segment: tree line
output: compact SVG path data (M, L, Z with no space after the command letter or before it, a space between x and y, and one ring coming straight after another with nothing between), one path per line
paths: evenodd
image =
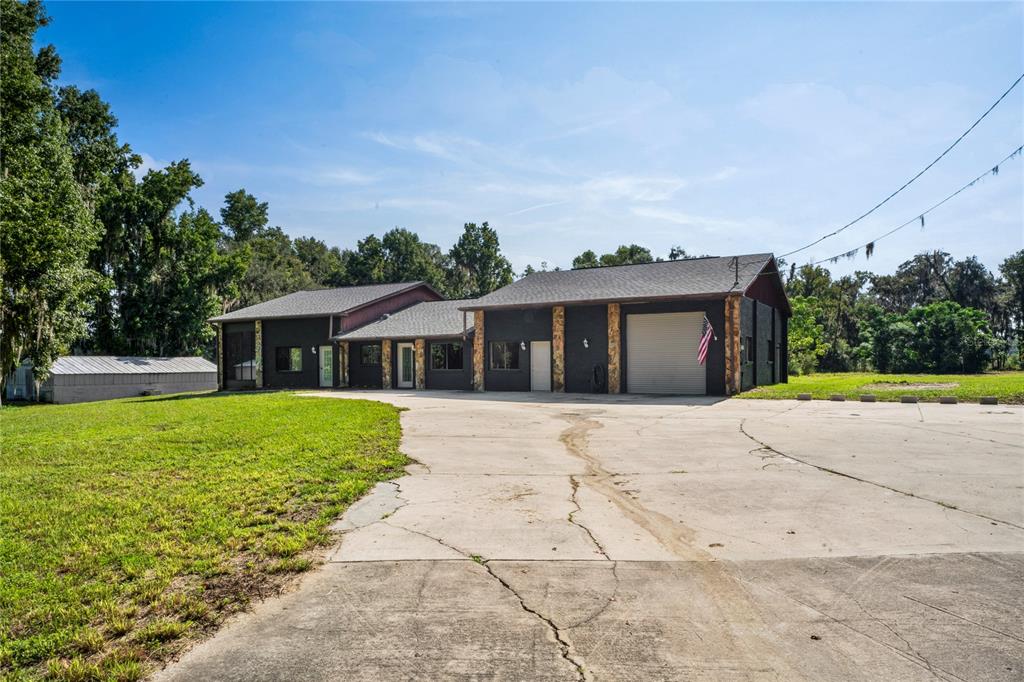
M891 276L862 271L834 279L826 268L812 265L790 266L786 287L794 313L789 326L790 367L792 372L875 370L886 372L977 372L988 368L1008 369L1020 367L1021 334L1024 329L1024 249L1005 258L995 275L974 256L957 261L944 251L923 252L901 264Z
M269 225L268 205L242 189L227 194L217 217L193 201L192 192L204 183L186 158L138 176L142 158L116 136L117 118L96 91L56 83L62 63L53 45L34 50L35 32L49 22L40 0L0 0L4 20L0 26L0 65L5 83L0 95L3 116L0 153L0 383L24 358L31 361L42 378L57 357L73 349L96 354L170 355L212 354L214 331L207 319L220 313L307 288L415 280L425 280L450 298L476 297L512 282L513 268L501 252L496 231L486 223L466 223L456 243L447 252L400 227L359 241L353 249L332 248L312 237L290 238L281 227Z
M486 223L465 223L457 241L446 251L402 227L366 237L350 248L340 248L311 237L293 238L269 221L269 205L243 189L228 193L216 217L191 199L203 182L186 158L138 176L142 158L116 136L117 119L96 91L56 85L61 60L52 45L33 50L34 33L48 21L40 1L1 0L0 65L3 75L0 155L0 383L25 358L43 375L58 356L74 350L97 354L166 355L212 355L214 331L207 318L302 289L419 280L426 281L449 298L475 298L512 282L516 275L501 250L497 232ZM918 255L887 276L863 272L833 280L828 271L816 266L791 267L785 282L795 311L790 327L791 367L798 372L868 368L902 371L929 369L974 371L985 366L1005 367L1019 361L1019 334L1024 324L1024 251L1007 258L996 277L974 258L956 261L942 251ZM573 269L663 261L642 245L627 244L603 255L587 249L572 260ZM677 245L665 256L669 261L692 257ZM522 275L538 271L528 265Z

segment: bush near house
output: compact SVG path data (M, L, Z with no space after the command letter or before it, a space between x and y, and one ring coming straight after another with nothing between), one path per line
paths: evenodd
M398 409L378 402L311 398L278 394L205 394L70 405L2 408L3 445L0 465L0 678L136 679L254 598L273 594L289 574L311 566L310 549L331 542L327 524L376 482L399 475L406 460L399 452Z
M836 394L841 394L854 401L864 394L874 394L879 401L898 401L902 395L914 395L923 400L936 400L941 396L955 396L962 402L976 402L983 396L997 396L1002 403L1024 404L1024 371L966 375L962 374L889 374L865 372L831 373L820 373L804 376L791 376L788 383L756 388L736 397L747 399L795 399L800 393L810 393L814 399L827 399Z

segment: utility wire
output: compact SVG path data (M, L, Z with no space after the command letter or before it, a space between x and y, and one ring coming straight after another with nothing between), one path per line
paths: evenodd
M1020 155L1024 149L1024 145L1021 145L995 165L934 205L906 222L894 228L865 244L832 257L812 262L811 265L817 265L827 262L834 262L841 258L854 255L862 248L872 247L877 242L908 226L919 222L924 226L924 216L930 213L969 188L990 174L998 175L1000 165Z
M963 133L955 140L935 159L900 187L874 206L869 210L843 226L819 238L804 246L779 256L784 257L803 251L823 241L840 233L870 215L879 208L888 202L920 177L945 156L965 138L1024 78L1023 72L996 101Z

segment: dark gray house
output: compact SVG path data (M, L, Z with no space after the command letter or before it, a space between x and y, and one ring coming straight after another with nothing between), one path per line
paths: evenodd
M385 316L381 319L354 330L338 334L335 339L349 348L350 362L348 385L353 387L429 389L456 389L469 390L473 389L472 354L472 315L461 310L471 300L447 300L420 303Z
M337 335L363 326L387 314L421 302L441 300L441 295L424 282L370 285L298 292L224 314L210 319L218 328L218 382L221 389L345 387L350 362L347 344L336 340Z
M462 307L474 313L474 386L476 390L658 393L728 395L756 386L787 381L787 325L791 310L772 254L752 254L733 257L711 257L633 265L535 273ZM704 365L698 361L698 350L706 318L714 332Z
M773 255L754 254L725 258L711 257L635 265L535 273L476 300L447 301L423 282L299 292L212 319L220 326L218 362L222 388L265 387L279 388L350 387L471 390L732 395L749 387L787 381L787 326L791 311ZM706 319L713 333L703 364L697 357Z

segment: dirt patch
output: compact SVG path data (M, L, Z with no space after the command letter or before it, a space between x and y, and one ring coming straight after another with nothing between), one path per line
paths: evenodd
M904 390L908 389L915 390L929 390L952 389L959 387L959 383L955 382L934 383L924 382L879 382L863 385L860 389L879 390Z

